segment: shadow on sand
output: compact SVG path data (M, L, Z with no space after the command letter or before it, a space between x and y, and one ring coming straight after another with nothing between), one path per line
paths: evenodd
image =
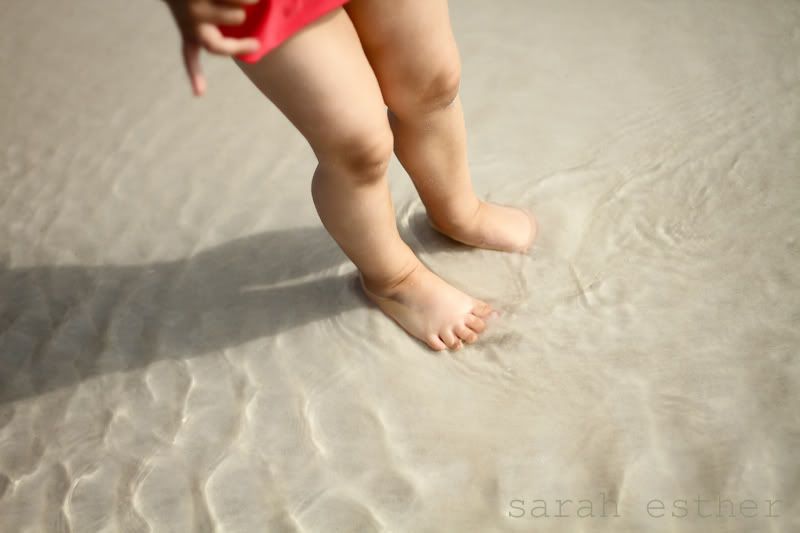
M359 289L351 264L322 227L273 231L240 238L176 261L126 266L39 266L31 268L10 269L0 266L0 405L74 384L96 375L144 367L157 359L182 358L235 346L259 338L266 337L369 304ZM426 226L424 214L418 214L406 230L430 252L460 247Z

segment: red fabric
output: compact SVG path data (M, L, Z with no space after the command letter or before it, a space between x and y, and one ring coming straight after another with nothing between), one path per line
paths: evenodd
M247 16L245 22L238 26L219 26L223 35L236 38L257 37L262 44L256 52L240 55L236 58L248 63L254 63L270 51L304 27L330 11L344 4L349 0L261 0L258 4L244 6Z

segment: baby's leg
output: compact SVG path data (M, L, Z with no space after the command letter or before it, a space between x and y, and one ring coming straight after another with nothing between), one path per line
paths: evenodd
M484 318L492 311L489 306L459 291L425 268L398 235L386 174L393 147L393 139L379 87L350 20L343 10L338 9L297 34L255 64L237 63L258 88L274 103L308 140L319 162L312 181L312 197L324 226L358 268L366 293L390 316L411 334L435 349L458 348L462 341L473 342L484 327Z
M460 59L450 24L446 0L351 0L346 6L381 88L384 99L390 110L390 120L395 142L395 152L412 179L421 197L433 226L456 240L475 246L510 251L526 251L535 237L535 222L529 214L521 210L479 201L473 190L467 161L466 138L462 108L458 92L460 80Z

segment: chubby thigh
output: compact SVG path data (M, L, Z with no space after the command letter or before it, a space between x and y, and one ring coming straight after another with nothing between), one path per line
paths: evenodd
M286 116L307 140L320 160L329 158L366 157L365 152L391 151L392 141L385 106L376 77L365 55L353 24L343 9L338 8L307 26L253 65L236 60L237 64L266 97Z
M345 7L357 31L363 47L376 75L388 107L397 115L418 115L427 111L433 111L451 102L456 96L460 81L460 59L456 42L452 30L446 0L350 0Z

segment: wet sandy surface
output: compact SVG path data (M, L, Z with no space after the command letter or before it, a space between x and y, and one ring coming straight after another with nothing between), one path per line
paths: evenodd
M165 7L156 2L77 2L58 4L14 3L0 22L0 531L438 532L603 531L800 531L800 3L788 1L564 1L452 2L451 11L464 62L462 88L475 186L485 198L530 207L540 217L541 237L529 257L469 250L432 233L402 167L394 163L390 172L401 233L435 272L505 311L481 343L456 354L433 355L368 304L356 287L353 268L318 223L308 191L314 159L304 141L228 59L205 58L209 95L193 100L181 69L177 36Z

